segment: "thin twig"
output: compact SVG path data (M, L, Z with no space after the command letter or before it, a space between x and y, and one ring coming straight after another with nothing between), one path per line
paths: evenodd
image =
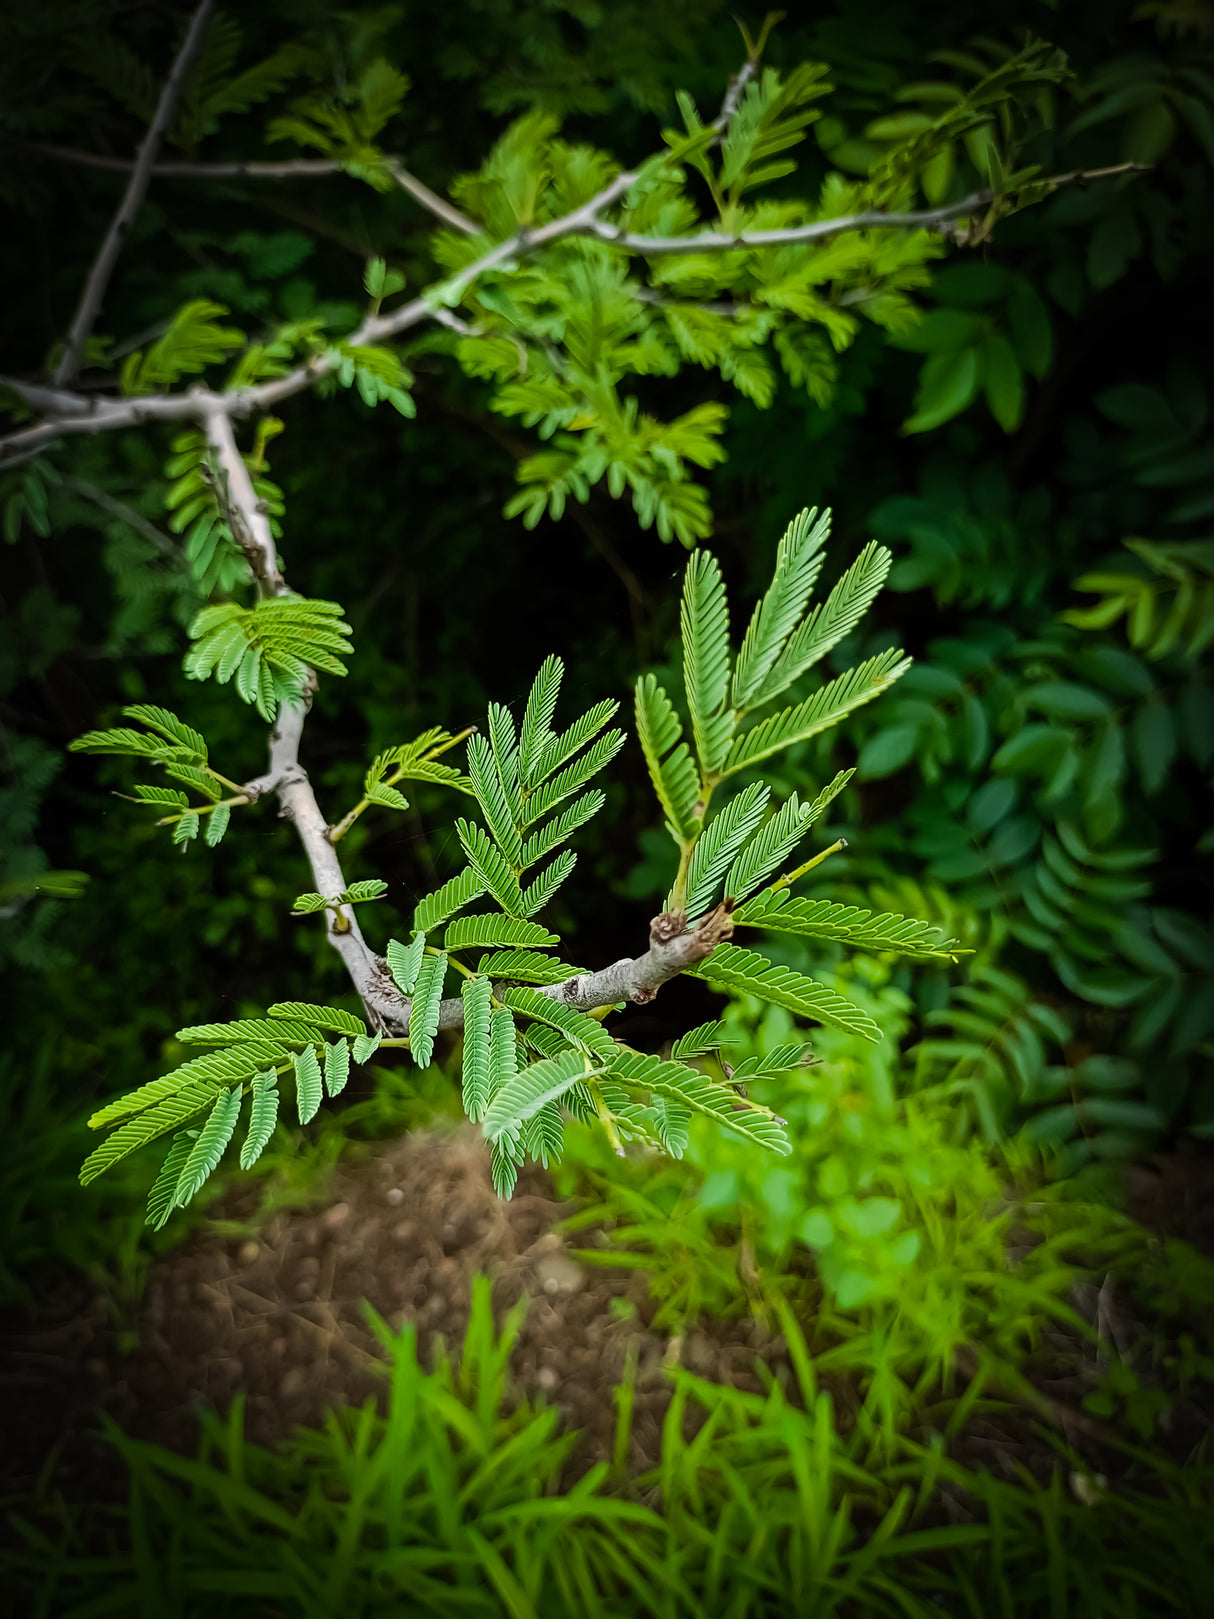
M270 179L314 178L349 172L344 164L332 159L297 159L280 161L187 162L171 161L151 164L150 177L161 178L229 179L233 178ZM479 236L484 228L471 220L400 164L389 160L389 171L396 184L447 225L466 234ZM134 168L133 162L48 143L30 143L30 149L56 159L111 172L128 172Z
M182 548L131 507L88 480L61 474L64 486L119 520L148 541L163 554L180 565L184 559Z
M850 230L888 228L945 229L951 220L980 212L995 199L990 191L979 191L958 202L929 210L896 213L874 210L784 229L729 234L708 232L680 237L652 237L632 233L601 220L601 212L621 200L638 176L626 171L581 207L540 227L522 229L446 281L389 313L368 316L344 341L349 346L380 343L438 317L438 311L458 301L480 276L562 239L582 234L645 257L744 250L811 242ZM55 419L0 439L0 465L28 455L64 433L95 432L160 420L204 419L214 413L240 417L271 407L309 387L333 369L334 362L316 354L284 376L251 388L218 393L198 387L185 394L156 395L120 400L66 393L0 375L0 387L8 388L33 408ZM1128 163L1099 171L1077 171L1035 183L1052 187L1143 168Z
M53 379L58 386L74 381L83 350L101 306L105 290L128 231L143 200L160 143L170 123L187 69L200 44L213 8L213 0L201 0L162 92L152 121L136 158L126 191L92 266Z

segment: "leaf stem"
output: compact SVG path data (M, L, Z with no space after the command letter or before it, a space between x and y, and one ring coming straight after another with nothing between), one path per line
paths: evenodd
M847 840L842 838L791 872L782 876L770 885L768 891L773 892L787 888L807 872L820 864L830 856L848 847Z

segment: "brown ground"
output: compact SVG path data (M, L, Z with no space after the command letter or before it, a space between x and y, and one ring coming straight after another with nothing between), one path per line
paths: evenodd
M557 1404L583 1438L572 1464L576 1471L611 1453L615 1414L612 1396L631 1344L638 1369L631 1462L641 1468L656 1462L670 1385L664 1369L674 1360L715 1381L759 1389L756 1355L787 1379L782 1343L751 1318L705 1325L682 1340L649 1331L653 1313L641 1273L578 1264L552 1227L565 1213L541 1172L526 1172L512 1202L499 1203L489 1182L486 1153L477 1133L467 1126L452 1131L416 1134L338 1166L332 1193L319 1207L275 1214L256 1239L225 1237L205 1226L154 1265L139 1308L136 1349L123 1352L100 1293L82 1281L65 1282L42 1299L36 1317L9 1334L8 1369L0 1374L0 1390L9 1408L0 1455L0 1496L24 1496L54 1455L54 1485L74 1499L108 1497L125 1491L114 1453L96 1435L96 1412L104 1409L130 1434L192 1452L199 1406L224 1409L239 1389L246 1393L248 1437L270 1444L300 1424L315 1425L328 1407L360 1402L379 1388L377 1339L364 1314L364 1299L393 1327L411 1320L426 1351L437 1333L456 1347L466 1324L473 1276L483 1271L492 1278L495 1315L524 1295L530 1300L512 1367L518 1389L529 1398ZM1036 1385L1058 1405L1058 1425L1099 1469L1116 1470L1097 1430L1077 1409L1099 1374L1100 1358L1077 1334L1049 1332ZM1018 1462L1045 1478L1057 1459L1026 1412L973 1416L958 1458L1011 1477ZM1143 1330L1116 1289L1076 1290L1075 1303L1119 1339ZM1172 1449L1183 1455L1208 1427L1203 1414L1181 1407ZM1146 1205L1190 1175L1152 1180L1146 1168L1136 1196ZM845 1426L857 1396L842 1384L832 1389ZM579 1246L607 1242L602 1233L582 1233Z

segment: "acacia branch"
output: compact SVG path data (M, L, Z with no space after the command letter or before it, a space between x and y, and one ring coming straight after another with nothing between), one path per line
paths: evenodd
M258 499L247 466L236 445L230 415L212 409L205 417L207 437L226 487L216 492L233 537L247 559L263 596L281 595L286 589L285 580L279 568L275 545L264 503Z
M105 290L128 231L143 200L160 144L171 120L187 69L201 42L213 7L213 0L200 0L181 48L162 91L153 119L137 154L125 193L90 271L61 356L53 377L57 386L74 380L88 335L99 313Z
M348 347L379 343L433 319L448 324L448 306L457 302L477 279L495 269L570 236L589 236L642 257L747 250L812 242L846 231L892 227L946 231L951 221L979 213L997 199L986 189L954 203L923 211L889 212L875 209L794 227L734 234L708 232L678 237L650 237L604 222L601 212L619 201L639 177L626 171L578 209L540 227L524 228L424 294L386 314L370 315L343 340ZM316 354L284 376L252 387L219 393L199 387L182 394L154 395L122 400L67 393L0 375L0 383L51 420L0 439L0 464L31 454L62 434L100 431L160 420L205 419L212 414L243 416L271 407L309 387L335 368L335 362ZM1077 171L1033 183L1048 188L1141 169L1144 165L1126 164L1098 171Z
M218 180L236 178L271 179L313 178L349 172L346 166L333 159L293 159L281 161L159 162L151 165L149 175L156 178L190 178ZM396 184L447 225L468 235L480 235L481 227L428 187L401 164L389 160L389 171ZM49 143L31 143L29 148L56 159L111 172L130 172L135 166L132 161L95 154Z
M147 540L163 554L179 564L184 561L182 548L131 507L88 480L62 474L64 486L111 515Z

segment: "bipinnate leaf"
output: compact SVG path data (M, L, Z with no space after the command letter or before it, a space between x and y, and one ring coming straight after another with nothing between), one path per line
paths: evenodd
M617 1054L608 1071L609 1077L630 1088L637 1088L711 1119L760 1146L785 1156L792 1150L783 1123L770 1112L683 1064L617 1047Z
M315 1049L309 1046L293 1056L296 1084L296 1098L299 1123L305 1126L315 1116L322 1099L322 1076Z
M394 982L403 995L412 997L425 951L426 939L423 933L417 932L408 946L404 946L395 940L388 940L386 959Z
M447 966L447 957L444 951L424 955L418 974L410 1012L408 1029L411 1055L420 1068L428 1066L433 1056L434 1039L438 1026L443 985Z
M819 517L816 509L802 511L793 521L780 541L772 583L756 606L735 664L731 697L732 706L739 710L749 707L782 647L799 623L824 560L823 544L829 535L831 516L829 509Z
M513 1076L496 1090L483 1118L482 1127L487 1140L494 1141L504 1135L518 1132L524 1123L548 1104L559 1101L587 1071L586 1059L580 1052L569 1052L559 1057L534 1063Z
M475 1123L483 1117L490 1091L490 1040L491 986L488 978L478 976L464 981L461 990L464 1012L462 1064L462 1098L467 1117Z
M272 1068L253 1076L251 1088L251 1103L250 1118L240 1156L241 1168L248 1171L259 1158L273 1133L278 1117L280 1094L277 1088L277 1074Z
M917 959L954 959L961 948L959 941L946 935L938 926L892 913L876 913L823 899L791 898L787 889L757 895L733 913L735 924L826 939L866 951L891 951Z
M354 1015L341 1009L307 1003L290 1002L275 1004L268 1009L269 1018L293 1020L309 1024L318 1029L351 1036L363 1035L366 1031L364 1022Z
M241 1110L242 1090L234 1089L221 1091L214 1103L210 1115L194 1141L179 1175L174 1196L175 1206L186 1206L215 1169L233 1134Z
M747 994L783 1007L795 1014L837 1027L875 1042L881 1039L881 1030L867 1015L842 996L791 968L773 965L757 953L728 944L720 944L705 961L687 971L728 993Z
M733 731L733 718L728 705L729 667L729 629L725 588L716 559L707 550L699 550L689 560L685 574L680 618L683 649L684 680L694 739L704 780L715 777L722 770Z

